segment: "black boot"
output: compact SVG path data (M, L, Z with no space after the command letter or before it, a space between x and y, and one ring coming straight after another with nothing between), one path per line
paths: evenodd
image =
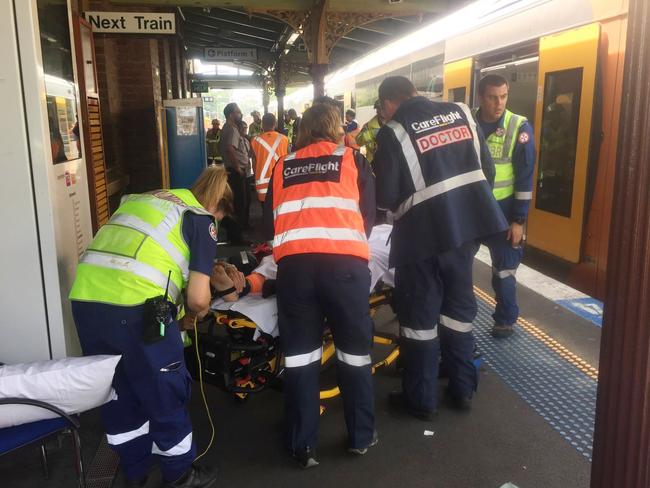
M310 448L299 449L293 452L292 455L293 457L303 469L305 469L317 466L319 464L315 457L316 455L315 449Z
M217 479L217 469L194 465L192 465L189 470L174 482L168 482L163 485L164 488L207 488L213 485Z

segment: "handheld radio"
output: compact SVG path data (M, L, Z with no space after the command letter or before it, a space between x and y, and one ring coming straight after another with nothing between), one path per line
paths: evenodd
M148 344L157 342L163 339L165 335L166 326L172 323L172 312L173 306L168 300L168 293L171 276L171 269L168 276L164 295L147 299L144 304L144 324L142 338L144 342Z

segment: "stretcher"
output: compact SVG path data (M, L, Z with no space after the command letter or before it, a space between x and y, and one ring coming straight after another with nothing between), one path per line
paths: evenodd
M283 362L279 347L277 303L274 296L264 298L260 295L248 295L235 302L226 302L218 298L212 304L212 313L204 320L198 324L199 346L204 379L233 394L238 401L246 401L251 394L259 392L268 387L281 388ZM388 267L388 239L393 226L381 225L375 227L369 239L370 253L369 267L371 274L371 287L369 295L369 307L372 316L380 306L391 303L394 274ZM373 373L379 368L385 367L395 362L399 355L396 336L389 334L375 334L373 343L385 346L386 354L372 366ZM275 279L277 268L271 256L266 256L254 271L269 279ZM332 335L326 330L323 339L322 365L327 365L333 358L335 351ZM337 386L320 391L321 400L332 398L340 394Z

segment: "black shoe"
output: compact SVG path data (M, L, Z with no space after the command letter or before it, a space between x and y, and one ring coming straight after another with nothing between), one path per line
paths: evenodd
M472 406L472 397L459 395L453 393L447 388L445 391L447 397L452 407L457 410L462 411L467 411L471 410Z
M315 449L309 447L297 450L292 453L292 456L304 470L316 466L319 464L315 457L316 454Z
M163 485L163 488L207 488L213 485L217 479L217 469L194 465L192 465L189 471L183 475L177 480L173 482L168 482Z
M378 444L378 434L376 430L373 432L373 436L370 442L366 447L362 448L348 448L348 452L358 455L364 455L367 453L368 449Z
M514 332L514 328L512 324L506 325L508 324L495 324L491 330L491 334L493 338L507 338L511 336Z
M404 396L403 392L391 392L389 395L389 405L396 410L407 414L424 421L429 421L434 417L437 412L435 410L431 411L422 409L412 406Z

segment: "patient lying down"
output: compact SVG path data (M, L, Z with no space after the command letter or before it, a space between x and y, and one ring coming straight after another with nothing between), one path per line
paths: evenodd
M259 295L265 298L275 294L275 281L277 274L277 266L272 255L263 258L257 268L250 274L245 276L232 264L220 262L215 264L211 278L211 285L213 289L213 298L222 298L226 302L234 302L248 294ZM392 271L388 269L388 258L390 247L388 243L388 237L392 229L391 225L380 225L374 227L369 240L370 254L369 267L371 274L371 291L380 279L391 287L393 283Z

